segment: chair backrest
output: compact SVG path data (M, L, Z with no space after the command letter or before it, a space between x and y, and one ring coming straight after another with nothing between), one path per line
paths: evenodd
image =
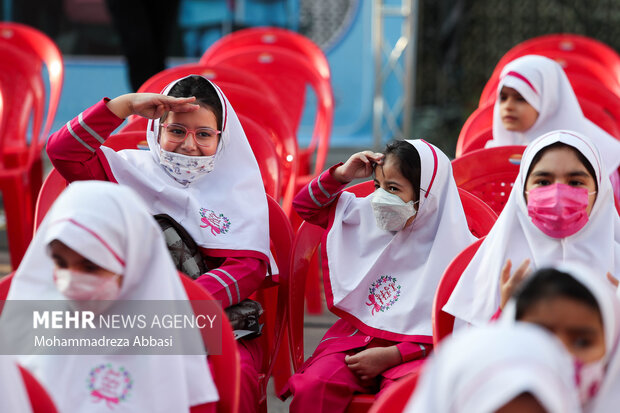
M518 174L520 162L525 146L506 146L475 150L453 160L452 165L454 177L457 187L462 188L479 198L488 205L499 215L509 196L514 182Z
M33 413L57 413L58 411L55 406L54 403L46 390L30 372L21 366L18 366L20 373L30 401Z
M4 175L12 173L15 175L30 169L31 165L40 158L40 154L42 147L41 130L43 122L45 104L44 99L44 87L37 60L29 54L18 49L14 46L0 41L0 53L3 57L0 61L0 87L3 97L3 111L0 141L0 172Z
M223 310L218 306L220 312L216 315L223 320L221 333L222 337L221 348L221 354L207 356L212 369L212 373L220 398L217 404L217 410L219 413L238 412L240 395L240 379L241 375L240 364L240 357L232 329ZM193 281L186 275L179 273L183 285L190 301L214 300L211 294L206 290ZM199 310L202 306L198 305L193 307L195 312Z
M67 186L67 182L54 167L44 181L38 196L35 211L35 218L34 231L36 232L43 219L56 199Z
M513 60L518 57L528 54L544 54L547 52L555 51L569 53L590 58L600 63L620 80L620 56L614 49L599 41L589 37L575 34L562 33L560 34L551 34L535 37L522 42L510 49L500 60L502 67L508 62Z
M303 338L305 286L306 274L313 260L316 256L318 247L325 230L324 228L304 221L298 229L293 243L290 268L288 326L289 340L293 370L298 371L304 361L304 342Z
M289 359L288 348L281 345L287 342L285 334L288 318L289 304L290 261L294 235L291 225L286 213L274 199L268 196L269 216L269 224L271 251L278 268L278 274L265 282L257 292L256 297L262 304L264 311L264 321L263 334L260 338L264 352L263 367L260 374L261 404L266 402L268 380L273 374L276 387L282 386L287 381L291 374L291 369Z
M282 28L272 27L253 27L236 31L221 38L210 46L201 57L201 61L207 62L215 55L233 50L239 48L250 46L275 46L299 53L312 63L323 77L329 80L331 75L329 64L325 55L318 45L308 38L296 32Z
M461 275L475 254L485 237L479 239L466 248L453 259L444 272L438 285L433 302L432 316L433 336L433 343L435 350L440 341L451 333L454 327L454 316L443 311L443 307L447 302Z
M239 86L244 86L251 89L268 95L272 93L271 89L257 76L253 73L230 66L222 65L215 66L199 63L191 63L170 68L162 71L154 75L145 82L137 91L140 92L161 93L168 84L180 78L194 74L201 75L218 85L223 82L235 84Z
M211 56L205 63L216 66L222 64L233 66L239 69L250 71L260 77L274 92L281 104L283 111L284 117L289 120L291 125L299 125L305 102L305 92L307 85L312 88L317 97L317 108L312 139L308 149L311 153L316 153L315 165L312 174L317 175L323 170L329 147L329 141L332 127L334 106L332 90L330 82L321 76L319 72L297 53L273 46L250 46ZM310 169L300 169L300 173L308 173ZM299 167L308 168L306 164Z
M486 236L497 219L497 214L481 199L464 189L458 188L459 194L470 232L478 238ZM354 193L358 197L364 197L375 191L374 181L367 181L350 186L344 190Z
M50 131L57 109L60 99L64 76L64 65L61 52L56 45L48 36L36 29L22 24L10 22L0 22L0 42L5 41L15 46L24 52L28 52L35 56L46 65L48 73L50 86L50 95L46 119L41 135L44 143Z
M370 409L368 413L393 413L402 412L405 408L409 400L414 392L421 373L421 369L417 369L417 370L400 379L385 390L385 391L375 402Z

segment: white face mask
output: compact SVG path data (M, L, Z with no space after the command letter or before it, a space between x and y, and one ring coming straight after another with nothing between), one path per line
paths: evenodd
M160 148L160 163L166 172L174 179L181 184L185 185L211 172L214 168L216 154L208 156L190 156L166 151Z
M380 187L373 194L371 204L376 220L378 228L388 231L398 231L402 229L410 218L416 215L416 211L414 206L417 202L410 201L405 203L401 198L396 195L389 193Z
M54 273L54 280L57 288L65 297L73 302L73 306L78 307L79 310L89 310L97 313L101 313L107 309L120 295L120 287L118 281L119 275L108 277L98 276L93 274L78 272L67 269L56 269Z
M583 363L575 360L576 383L579 393L580 403L581 401L582 407L595 397L603 381L605 373L605 360L603 359L590 363Z

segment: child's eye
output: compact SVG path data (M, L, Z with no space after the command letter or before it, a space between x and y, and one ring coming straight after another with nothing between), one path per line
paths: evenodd
M500 101L502 101L502 102L506 100L507 100L507 96L504 94L500 94Z
M184 135L185 133L185 131L181 129L176 128L174 129L169 130L169 133L176 135Z
M569 180L569 185L572 186L580 186L585 185L585 183L581 181L575 180L571 180L570 182Z
M394 192L398 191L398 188L393 186L389 186L388 189L390 192Z
M525 98L524 98L521 96L517 96L516 99L517 101L522 102L526 102Z
M376 183L374 185L375 190L379 189L380 187L380 185Z
M591 347L592 345L592 340L586 338L580 337L581 338L576 338L573 342L573 347L581 349L585 349Z
M543 186L551 185L551 181L547 179L539 179L541 180L537 180L533 183L536 185Z

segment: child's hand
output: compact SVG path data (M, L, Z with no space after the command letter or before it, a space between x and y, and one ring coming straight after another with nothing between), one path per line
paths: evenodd
M500 308L503 309L506 303L512 295L518 286L531 272L529 268L530 260L528 259L524 260L511 277L511 270L512 264L510 259L508 259L501 272L500 285L501 300L500 304Z
M199 109L199 105L193 103L196 99L195 97L181 98L152 93L132 93L117 97L107 103L108 108L117 116L124 119L130 115L138 115L150 119L156 119L161 117L164 113L169 111L176 112L191 112Z
M389 368L401 363L402 359L399 350L395 345L388 347L376 347L363 350L354 355L345 357L345 361L350 369L363 381L373 379Z
M352 155L344 164L335 169L333 175L336 180L342 183L348 183L355 179L368 177L372 175L373 171L373 163L380 164L383 162L384 154L370 151L364 151Z

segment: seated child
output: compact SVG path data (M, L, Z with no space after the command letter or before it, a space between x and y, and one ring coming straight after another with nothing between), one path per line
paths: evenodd
M226 307L238 304L255 292L264 280L269 263L269 237L267 201L258 165L235 112L220 89L202 76L192 75L173 82L160 94L140 93L123 95L111 100L105 99L83 112L50 137L47 147L48 154L55 168L69 181L90 179L107 180L129 186L137 192L153 215L166 214L183 227L200 248L200 257L193 267L204 269L190 273L197 283L206 289ZM258 400L258 371L261 367L262 351L256 340L239 340L238 344L242 360L242 411L255 411ZM129 115L139 115L149 119L146 135L150 151L128 149L117 152L101 144Z
M434 294L440 278L453 257L475 239L469 231L448 158L436 147L422 140L409 140L390 143L383 154L367 151L354 154L344 164L336 165L316 178L295 197L294 206L298 214L307 221L326 228L322 252L323 275L328 306L332 312L341 317L328 331L314 353L289 380L288 389L293 396L290 411L344 412L355 392L369 393L384 389L395 380L416 369L430 352L432 344L431 311ZM361 199L342 189L352 180L371 176L374 172L375 192Z
M441 342L441 346L425 366L416 388L404 412L409 413L574 413L581 412L574 383L574 371L571 358L558 340L540 328L522 323L511 326L494 325L459 331Z
M88 308L97 313L106 310L99 304L107 304L111 310L119 300L187 300L187 295L168 252L159 227L140 198L129 188L111 183L90 181L71 184L58 198L44 219L14 276L7 300L70 300L69 305L79 301L81 308ZM112 409L135 412L214 412L218 394L205 358L201 355L52 355L48 353L19 356L20 363L29 369L49 392L60 412L85 413L108 412ZM202 345L200 334L187 338L199 341L195 345ZM8 317L6 308L1 317Z
M570 83L562 67L555 61L546 57L534 55L527 55L510 62L502 71L497 91L498 97L495 102L493 114L493 139L487 142L486 147L514 145L522 145L526 146L539 136L554 130L571 130L589 137L599 150L606 168L611 178L615 195L620 198L620 179L618 173L620 162L620 141L605 131L585 117Z
M607 272L616 275L620 274L620 218L615 208L610 182L598 151L588 138L571 131L555 131L539 137L526 148L521 163L519 173L508 200L501 214L460 278L444 309L458 319L474 325L486 324L510 294L516 283L514 278L522 277L527 267L535 270L552 261L562 262L568 260L586 263L604 278ZM513 276L500 277L501 272L510 273L512 263L520 266Z
M583 264L566 262L556 267L541 268L520 286L515 296L508 303L501 317L501 323L510 324L516 320L540 325L555 335L572 355L576 365L576 382L579 396L584 412L608 412L614 410L608 400L608 396L615 397L618 388L612 389L609 383L618 381L617 372L609 374L608 363L618 352L618 340L620 336L620 302L616 296L614 288L606 278L592 271Z

